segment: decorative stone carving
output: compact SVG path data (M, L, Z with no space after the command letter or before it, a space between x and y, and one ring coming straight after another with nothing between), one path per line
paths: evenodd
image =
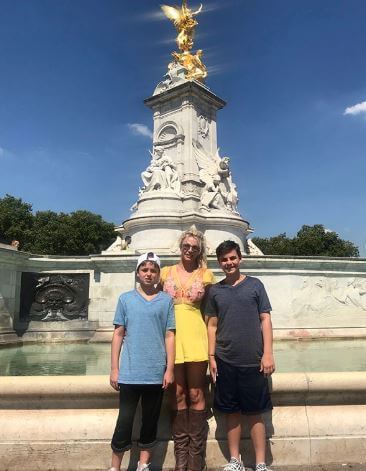
M172 192L180 195L181 191L181 186L179 176L175 165L171 159L164 155L164 149L156 147L154 153L150 153L152 158L150 164L147 168L141 175L144 185L141 190L140 197L145 193L153 191Z
M81 319L86 320L88 316L89 280L89 274L50 274L22 273L21 297L20 316L22 321L40 321L44 322L55 321L67 321L75 319Z
M325 313L334 312L338 310L340 306L348 307L353 314L362 311L366 311L366 281L361 279L338 279L323 277L318 278L309 278L304 280L301 288L294 298L292 303L294 315L302 315L313 312Z
M170 140L175 138L177 134L177 131L173 125L169 124L163 128L160 132L158 138L159 141L170 141Z
M208 136L209 132L209 124L208 120L205 116L201 115L200 115L198 119L198 132L200 136L204 139Z
M186 195L193 195L198 197L199 199L201 196L201 188L198 184L191 181L190 181L182 183L182 187L183 193Z
M232 181L229 164L231 160L227 157L220 158L218 149L215 155L206 153L202 146L197 142L193 142L196 160L199 170L199 177L201 181L205 186L201 198L201 209L208 211L212 209L231 212L237 214L238 195L236 186Z
M221 186L221 177L217 174L212 177L211 182L207 182L202 193L201 198L201 209L209 211L211 209L223 210L224 212L227 208L226 203L226 198L222 191Z
M264 255L262 251L260 250L258 246L256 246L252 240L253 239L247 239L245 245L245 250L248 255L255 256L262 256Z
M185 73L186 71L184 67L180 64L174 61L173 61L168 64L168 70L164 77L162 81L158 83L157 87L156 87L153 95L156 95L172 88L188 80L185 77Z
M110 252L117 253L123 251L127 251L129 246L130 245L132 240L131 236L128 235L122 236L119 233L115 241L105 252ZM137 208L137 204L135 202L136 206Z

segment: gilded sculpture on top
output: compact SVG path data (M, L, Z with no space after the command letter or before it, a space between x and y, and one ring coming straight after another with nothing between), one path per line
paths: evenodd
M184 67L186 71L185 75L187 80L198 80L203 81L207 76L207 70L201 59L202 55L202 50L198 50L195 55L190 52L193 47L194 30L198 23L195 18L202 10L202 3L198 10L194 11L187 6L187 0L183 0L182 7L162 5L161 7L164 13L174 24L178 33L177 39L176 40L180 53L174 52L172 54L174 61Z

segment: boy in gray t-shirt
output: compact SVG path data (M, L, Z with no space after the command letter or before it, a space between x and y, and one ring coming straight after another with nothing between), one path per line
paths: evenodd
M264 424L261 414L272 409L267 377L273 373L275 368L272 347L271 306L265 288L260 280L240 273L241 254L239 245L232 241L225 241L217 247L216 252L219 265L226 275L225 279L211 287L205 306L205 311L208 327L209 357L210 371L215 387L214 407L226 414L227 436L231 458L223 471L240 471L244 469L239 450L241 433L241 413L247 416L256 457L256 471L266 471L265 456L266 437Z

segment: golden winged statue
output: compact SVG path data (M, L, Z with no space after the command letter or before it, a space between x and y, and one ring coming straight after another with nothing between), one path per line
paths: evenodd
M182 7L162 5L161 7L166 17L172 21L178 33L176 40L180 53L173 52L173 58L187 70L186 77L189 80L195 79L198 80L203 80L207 75L207 70L201 60L202 51L200 50L194 55L189 52L193 46L194 31L198 23L195 18L202 10L202 3L198 10L194 11L187 6L187 0L182 0Z
M183 0L182 6L181 8L174 6L175 7L164 5L161 6L162 9L167 18L171 20L176 28L178 33L177 39L176 39L178 47L182 52L192 50L193 44L194 30L198 23L194 17L198 15L202 10L202 3L198 11L192 11L187 5L187 0Z

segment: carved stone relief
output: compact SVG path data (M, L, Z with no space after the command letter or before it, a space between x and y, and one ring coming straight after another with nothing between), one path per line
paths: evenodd
M181 186L179 177L176 166L172 160L172 159L165 155L163 148L155 148L154 153L151 153L151 162L145 171L141 173L141 177L144 184L140 191L140 197L145 193L154 191L173 192L180 195L181 190Z
M327 312L336 311L341 307L344 309L348 307L354 314L358 311L366 311L366 281L361 279L338 279L323 277L309 278L304 280L300 289L297 293L292 302L293 309L295 314L314 313L319 312L319 314Z
M89 288L89 274L50 274L28 273L22 273L21 288L20 317L22 321L40 321L44 322L55 321L67 321L75 319L81 319L86 320L88 316Z
M198 184L191 181L187 181L182 184L183 193L186 195L191 195L199 197L201 197L202 189L202 188L197 185Z
M177 136L177 130L171 125L169 125L165 127L160 131L158 138L159 141L168 141L172 139Z
M207 137L209 133L209 121L207 117L202 115L200 115L198 119L198 132L200 136L204 139L207 138Z
M201 198L201 211L208 211L215 210L231 212L235 214L239 214L237 209L238 199L237 186L232 182L230 167L230 159L226 157L221 158L218 149L215 155L207 153L199 142L194 142L193 144L196 161L199 169L199 176L204 187Z

